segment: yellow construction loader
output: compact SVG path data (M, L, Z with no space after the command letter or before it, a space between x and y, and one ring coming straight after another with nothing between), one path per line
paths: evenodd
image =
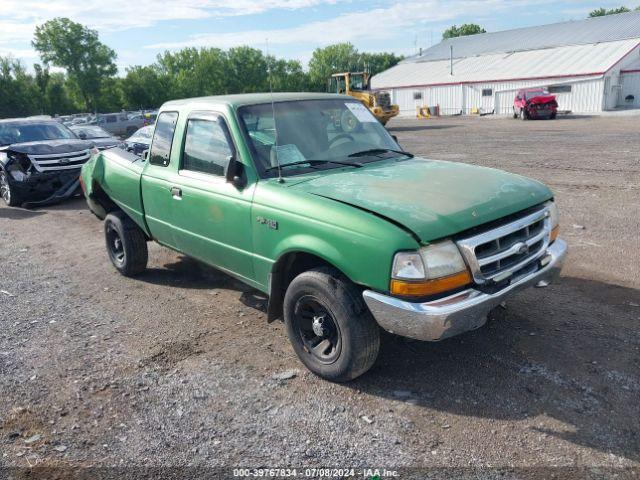
M333 93L345 94L353 97L361 101L383 125L399 113L399 106L391 104L391 98L389 92L384 91L372 92L369 88L370 73L366 72L346 72L332 74L328 81L328 92Z

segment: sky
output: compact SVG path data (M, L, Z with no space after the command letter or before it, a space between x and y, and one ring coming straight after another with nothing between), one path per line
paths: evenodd
M169 0L0 0L0 55L9 55L21 59L28 68L40 60L30 44L36 26L54 17L65 16L98 31L101 41L117 51L119 72L124 73L127 66L151 64L160 52L188 47L219 47L225 49L243 44L266 51L268 41L270 53L280 57L300 60L305 67L314 49L338 42L352 42L359 50L368 52L387 51L403 55L411 55L440 41L443 31L453 24L478 23L488 31L494 31L585 18L591 10L600 7L612 8L624 4L632 9L640 5L640 0L421 0Z

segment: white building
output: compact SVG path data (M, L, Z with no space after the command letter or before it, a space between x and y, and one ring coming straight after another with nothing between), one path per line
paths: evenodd
M558 96L559 109L579 113L597 112L622 107L640 107L640 11L621 14L526 28L448 39L371 78L372 89L390 91L393 103L399 104L401 115L414 115L417 107L440 105L441 114L469 114L473 109L500 114L511 114L516 90L530 87L545 87Z

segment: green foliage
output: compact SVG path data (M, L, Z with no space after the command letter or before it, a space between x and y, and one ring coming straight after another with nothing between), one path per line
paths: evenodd
M596 9L589 13L589 17L598 17L616 14L630 12L631 10L625 6L621 6L621 7L609 9L603 8ZM640 11L640 7L635 9Z
M454 25L447 29L443 33L443 39L447 39L452 38L463 36L473 35L481 33L486 33L485 29L479 25L475 24L465 24L458 26Z
M32 45L38 51L43 62L66 69L70 79L76 83L81 93L87 109L94 109L97 105L97 98L101 90L103 81L117 73L117 68L115 63L116 55L114 51L99 41L97 32L66 18L56 18L36 27L34 39Z
M403 58L390 53L368 53L360 52L350 43L341 43L322 48L317 48L313 53L309 65L309 89L317 91L325 91L327 86L327 82L332 73L336 73L352 71L361 71L366 68L372 75L374 75L397 64Z
M159 54L153 64L145 66L130 66L123 77L116 77L115 52L99 41L97 32L65 18L56 18L36 27L33 45L40 55L43 64L34 64L34 74L27 73L23 65L15 59L0 57L0 118L40 114L61 115L78 112L98 111L103 112L157 108L170 99L227 94L273 91L325 91L330 74L338 72L367 70L373 75L396 65L403 58L390 53L372 53L360 52L350 43L336 44L314 50L307 73L299 61L266 56L261 50L245 46L224 50L217 48L186 48L179 51ZM66 71L51 73L49 66L61 67Z
M19 61L12 58L8 58L0 57L0 118L5 117L17 117L37 114L39 111L39 101L41 98L41 93L33 77L27 74L24 67Z

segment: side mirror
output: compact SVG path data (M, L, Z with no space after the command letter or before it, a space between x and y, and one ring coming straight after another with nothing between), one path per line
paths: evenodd
M83 140L86 140L87 138L87 136L85 132L80 132L78 135L79 138Z
M232 183L238 190L243 189L246 183L244 176L244 165L236 159L234 155L228 157L228 163L226 177L227 182Z

